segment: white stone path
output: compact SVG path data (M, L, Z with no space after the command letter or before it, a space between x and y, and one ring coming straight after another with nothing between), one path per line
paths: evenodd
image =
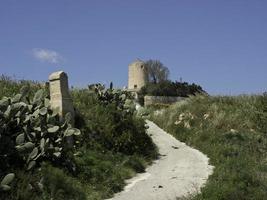
M127 184L123 191L114 195L113 200L176 200L177 197L183 197L193 193L199 192L201 187L203 187L208 177L213 172L213 167L208 164L209 159L204 154L197 150L192 148L177 140L172 136L161 129L151 121L146 121L149 127L148 132L159 149L160 158L147 168L145 173L137 174L137 176L131 179L127 180Z

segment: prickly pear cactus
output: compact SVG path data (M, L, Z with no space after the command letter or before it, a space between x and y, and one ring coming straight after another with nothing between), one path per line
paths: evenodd
M4 97L0 102L0 152L1 162L0 171L5 172L11 166L15 164L10 162L15 159L20 163L14 163L19 165L24 164L27 170L33 169L40 161L45 160L56 161L63 158L67 151L71 150L75 145L75 139L81 134L79 129L71 127L70 122L70 115L67 115L65 123L60 121L56 111L51 109L49 99L45 97L43 90L37 91L33 99L29 99L28 93L30 88L23 87L20 93L11 98L9 97ZM9 191L10 186L4 182L0 187L4 191ZM73 142L71 148L68 141L71 136ZM4 180L8 178L5 177Z
M114 89L113 87L113 83L111 81L110 86L108 89L105 89L105 86L100 84L96 84L90 85L88 87L89 91L95 95L98 102L104 105L113 104L115 105L118 110L128 112L132 112L134 111L133 106L130 106L130 104L133 105L133 97L130 92L119 90Z

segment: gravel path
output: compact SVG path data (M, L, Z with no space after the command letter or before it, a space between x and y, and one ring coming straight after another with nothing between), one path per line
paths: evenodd
M159 148L160 159L156 160L152 165L147 168L145 173L142 173L131 179L127 180L127 184L123 191L115 195L111 200L174 200L178 197L183 197L189 194L199 192L200 188L204 185L208 177L212 172L213 167L208 164L208 158L199 151L192 148L177 140L172 136L168 134L152 122L147 121L148 127L149 125L148 133L152 138L154 142Z

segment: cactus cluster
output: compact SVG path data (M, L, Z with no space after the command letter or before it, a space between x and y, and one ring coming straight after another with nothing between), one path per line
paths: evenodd
M133 97L131 93L127 91L120 90L116 90L113 88L113 84L111 81L110 86L108 89L105 89L105 86L100 84L93 84L88 86L89 91L95 94L97 101L103 105L114 104L118 110L123 111L129 112L133 112L135 108L133 101Z
M11 189L10 184L14 179L15 178L15 174L14 173L10 173L6 175L2 180L0 184L0 191L9 191Z
M20 92L20 93L11 98L5 96L0 102L0 157L4 164L1 163L1 171L7 171L9 168L18 163L13 163L14 160L17 160L24 165L26 165L27 170L30 170L36 166L40 161L45 160L55 161L61 158L64 153L73 148L75 144L75 137L80 135L80 130L72 127L70 123L71 119L71 115L67 114L64 121L60 120L56 110L52 110L50 106L50 100L46 98L43 90L37 91L32 100L28 97L29 87L23 87ZM1 188L9 188L8 184L2 181L1 184Z

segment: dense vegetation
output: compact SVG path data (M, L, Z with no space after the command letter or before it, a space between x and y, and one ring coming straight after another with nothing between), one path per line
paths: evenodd
M187 97L190 95L194 95L200 93L205 93L201 86L194 84L190 84L186 82L174 82L167 80L166 81L162 81L157 83L150 82L145 85L145 86L141 88L140 94L142 95L161 96L174 96Z
M194 199L225 200L247 200L266 199L267 195L267 99L267 94L256 96L219 97L201 96L192 96L184 102L180 102L164 110L155 112L151 117L157 124L179 139L207 154L210 159L210 163L215 166L214 172L209 179L206 186L202 189L202 193L192 198Z
M71 92L76 110L75 127L70 126L70 115L66 115L65 120L61 121L55 111L50 110L48 93L43 85L29 81L15 81L3 76L0 81L0 123L1 127L0 132L0 191L1 199L37 199L102 199L111 197L114 192L118 192L123 188L125 179L131 177L134 173L143 171L145 167L156 155L156 150L150 138L146 133L144 120L136 117L130 94L110 88L106 89L100 85L95 85L87 89L75 89Z
M80 90L73 91L73 97L76 103L76 106L81 112L88 125L82 128L87 128L89 129L83 132L90 132L90 135L86 135L84 140L95 141L95 140L105 148L116 152L120 152L128 155L137 154L148 156L153 155L154 151L154 147L151 139L145 133L145 121L135 116L135 106L133 103L131 94L124 91L109 89L105 90L103 86L97 84L89 87L89 92L80 92Z

